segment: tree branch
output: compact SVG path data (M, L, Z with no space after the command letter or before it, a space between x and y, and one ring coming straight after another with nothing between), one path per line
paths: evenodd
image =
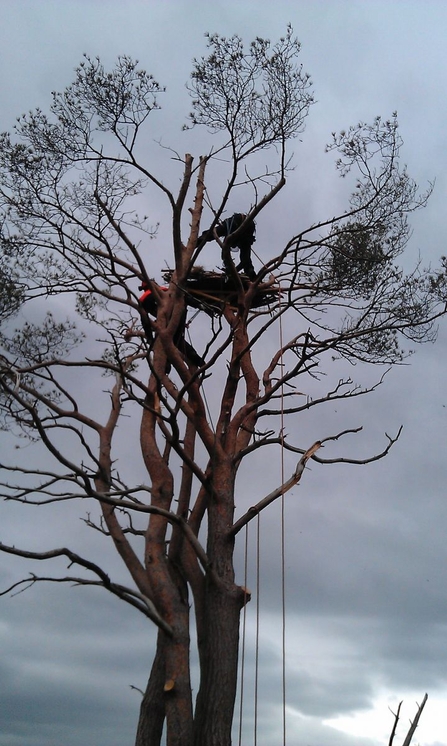
M323 444L318 440L304 453L297 465L295 472L286 482L249 509L245 515L235 522L229 532L229 536L234 536L250 521L271 503L279 497L283 495L299 482L304 471L307 462Z
M419 722L420 717L424 708L428 698L428 694L426 693L423 699L421 704L418 708L416 715L410 727L406 737L403 743L403 746L410 746L411 741L415 731Z
M142 594L112 582L107 574L96 564L83 558L65 547L44 552L36 552L23 550L0 543L0 551L22 557L42 561L62 556L68 557L70 564L77 564L97 575L101 581L91 581L87 579L70 577L62 578L43 578L32 576L30 581L24 580L20 581L1 593L0 596L6 594L16 587L27 582L47 581L56 582L72 582L82 585L98 585L105 588L118 597L136 607L152 620L155 624L172 637L173 632L171 628L160 616L151 600Z
M398 706L396 714L392 713L395 719L394 720L393 727L391 732L388 746L392 746L394 739L399 719L401 707L402 705L402 701L401 701Z

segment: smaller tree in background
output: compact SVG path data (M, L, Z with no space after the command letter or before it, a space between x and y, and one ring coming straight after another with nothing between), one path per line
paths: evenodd
M17 331L5 325L1 338L1 402L5 428L38 441L47 454L40 468L4 463L3 497L27 505L89 500L88 524L114 545L130 576L127 586L114 581L103 567L67 547L36 551L3 543L0 549L16 556L48 561L64 555L73 569L64 576L35 576L13 585L51 579L103 587L138 610L159 627L157 646L138 725L137 746L159 746L165 726L168 746L226 746L230 744L237 679L240 611L248 600L247 590L237 582L234 564L235 541L243 525L299 481L310 458L317 463L364 463L385 456L397 438L389 437L381 452L359 461L336 453L322 459L320 449L359 429L323 434L316 443L287 437L285 425L318 406L363 395L375 388L325 376L333 359L391 366L405 358L404 343L435 339L435 320L445 313L445 265L435 272L418 266L408 274L398 262L409 238L408 215L427 203L399 161L401 142L396 118L360 124L334 136L328 151L337 150L340 176L353 178L353 191L344 212L305 228L290 216L290 239L259 269L253 283L237 272L229 251L235 236L219 238L214 229L234 204L246 203L246 225L264 210L286 184L289 142L302 132L313 100L310 79L298 62L300 47L290 28L276 46L257 38L247 50L239 37L208 36L209 55L194 62L190 86L192 105L189 127L203 126L216 141L196 164L189 153L182 160L181 185L175 193L153 169L141 136L159 105L160 85L126 56L108 73L98 59L86 59L77 70L75 82L60 94L54 93L50 117L38 110L20 118L13 135L1 136L2 267L7 267L5 318L23 302L28 318L40 299L74 298L76 306L68 322L56 318L58 307L41 322L26 322ZM295 471L268 495L253 494L253 506L234 516L240 466L258 452L280 446L298 455ZM185 344L185 312L198 302L193 283L202 272L197 266L210 234L220 241L229 276L222 276L217 297L203 289L199 306L207 323L195 358ZM151 278L150 226L136 211L143 199L150 209L154 192L162 193L171 212L171 269L167 290ZM147 472L147 483L141 485L119 460L118 423L139 450ZM200 688L193 702L190 671L192 609L200 671ZM143 280L155 297L156 314L151 315L138 303L138 286ZM205 202L211 209L203 239L200 225ZM280 322L289 336L278 344ZM113 382L104 393L104 374ZM72 322L79 315L81 333ZM102 401L103 417L95 415Z

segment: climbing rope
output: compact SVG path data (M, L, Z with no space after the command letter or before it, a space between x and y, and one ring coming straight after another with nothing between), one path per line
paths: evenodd
M257 570L256 577L256 622L255 645L255 670L254 693L254 746L257 746L258 709L259 679L259 647L260 625L260 515L258 512L257 521L256 546L256 566Z
M283 746L286 744L286 600L285 577L285 497L283 492L281 496L281 597L282 619L282 708L283 730ZM280 391L280 404L281 451L281 484L285 484L284 443L284 434L285 430L284 413L284 386L282 383ZM283 332L281 306L281 286L279 289L279 307L280 313L279 317L280 359L281 375L283 375L284 368L283 355Z

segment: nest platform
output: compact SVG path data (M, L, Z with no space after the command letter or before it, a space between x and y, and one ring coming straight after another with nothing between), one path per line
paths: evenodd
M195 267L182 287L185 293L187 304L192 307L214 314L221 314L224 308L229 306L236 309L239 290L239 286L234 279L221 272L208 271ZM259 283L251 303L251 309L259 309L278 304L279 294L279 286L271 282L265 283ZM246 275L238 274L244 290L249 288L250 281ZM173 269L164 271L163 278L165 282L169 282L173 274Z

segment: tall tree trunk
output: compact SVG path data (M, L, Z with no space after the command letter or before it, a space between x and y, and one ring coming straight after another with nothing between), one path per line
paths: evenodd
M205 633L204 639L199 640L201 671L201 681L196 703L194 722L194 746L229 746L231 742L231 733L237 681L239 634L239 621L241 605L241 590L235 586L231 592L210 586L206 595L206 614L204 627Z
M203 634L198 641L201 678L194 719L194 746L229 746L231 742L231 733L237 681L240 611L244 602L244 591L234 583L234 538L228 534L233 522L235 469L231 457L221 452L220 457L214 458L213 479L214 489L208 500L208 536L207 551L217 580L210 580L204 594L204 607L201 611L204 619Z

